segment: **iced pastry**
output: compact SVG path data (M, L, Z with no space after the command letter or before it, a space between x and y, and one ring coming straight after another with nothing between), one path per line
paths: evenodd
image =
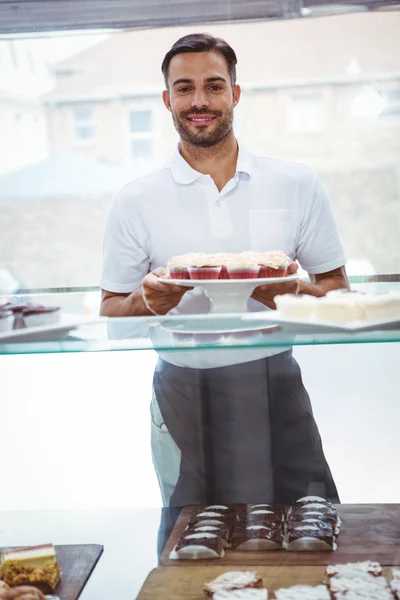
M225 265L230 279L251 279L259 277L260 267L257 263L256 265L254 258L251 256L247 256L244 254L234 255L229 259Z
M204 590L207 595L212 596L218 592L223 591L241 590L247 588L263 588L262 579L258 573L253 571L229 571L218 576L213 580L204 584Z
M222 590L217 592L213 594L213 600L268 600L268 590L265 588L243 588L245 589L231 590Z
M313 586L305 585L295 585L288 588L283 588L275 590L275 596L276 600L330 600L331 598L328 588L324 585Z
M322 321L336 323L347 323L360 320L363 318L363 313L359 301L348 297L344 294L340 296L327 296L319 298L315 306L314 317L317 321Z
M349 571L349 570L358 571L369 573L375 576L382 576L382 567L378 562L374 561L361 561L361 562L342 564L332 565L326 566L326 575L329 577L340 575Z
M309 295L283 294L285 295L278 295L274 297L274 301L281 316L288 318L303 320L308 320L312 319L315 313L315 308L318 302L318 299Z
M169 558L174 560L179 559L197 560L200 559L213 559L222 558L224 554L223 542L220 536L214 533L204 532L197 533L190 533L182 537L171 552Z
M283 535L282 528L278 526L269 527L265 525L248 525L247 527L240 529L234 537L232 543L232 547L234 550L245 551L258 551L279 550L283 548Z
M288 551L329 551L336 550L337 546L335 542L335 537L332 525L324 523L301 523L289 528L285 537L285 546Z
M270 252L258 253L257 262L260 266L260 277L286 277L291 261L286 253L279 251L274 252Z
M363 297L363 307L366 319L370 321L381 320L396 318L400 318L400 291L394 291L394 290L384 294L372 295L368 294Z
M231 535L231 530L229 526L223 525L194 525L184 531L186 535L193 533L212 533L218 535L221 539L223 543L224 548L230 547Z
M61 574L54 547L51 543L43 545L7 550L3 552L0 563L0 578L4 580L10 587L21 585L41 585L44 589L55 590L61 578Z

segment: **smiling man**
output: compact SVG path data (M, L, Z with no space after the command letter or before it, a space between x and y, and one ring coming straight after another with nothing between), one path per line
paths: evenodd
M297 269L296 259L309 274L311 283L284 282L257 288L248 304L250 312L274 307L274 295L298 292L321 296L330 290L348 287L344 264L345 258L326 192L313 172L306 166L254 155L237 142L233 129L233 112L240 99L241 91L236 81L236 54L225 41L206 34L192 34L179 39L165 56L162 66L166 87L162 97L179 135L179 146L171 162L155 173L131 183L118 193L109 212L104 237L104 262L102 278L102 314L110 316L132 316L201 313L210 311L209 299L200 291L166 284L159 281L171 256L188 252L240 252L246 250L284 250L292 259L292 273ZM337 490L325 458L309 399L290 348L263 348L238 351L167 352L161 355L155 372L152 408L152 446L154 460L165 505L180 506L187 504L289 502L307 494L316 494L338 500Z

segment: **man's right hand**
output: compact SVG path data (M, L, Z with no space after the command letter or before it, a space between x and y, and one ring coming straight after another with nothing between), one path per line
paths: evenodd
M160 281L159 277L167 277L167 271L163 268L158 268L151 272L143 279L142 284L143 291L147 302L153 311L159 315L165 315L176 306L178 305L185 293L194 288L164 283Z

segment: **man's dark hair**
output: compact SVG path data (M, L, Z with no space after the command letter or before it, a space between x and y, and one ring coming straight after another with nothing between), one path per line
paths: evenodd
M175 42L164 58L161 68L168 89L168 77L169 65L172 58L177 55L183 53L213 52L221 54L225 58L229 72L232 86L236 85L236 70L237 58L234 49L222 39L218 38L206 33L195 33L186 35Z

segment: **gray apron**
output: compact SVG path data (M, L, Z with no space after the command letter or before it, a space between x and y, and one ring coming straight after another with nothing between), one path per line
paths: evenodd
M196 369L177 367L160 359L157 365L153 382L155 396L166 427L181 454L178 480L169 501L169 506L183 506L189 504L219 504L276 502L288 503L308 494L324 496L338 503L337 490L324 455L320 436L312 411L310 400L302 382L300 369L290 350L258 361L211 369Z

